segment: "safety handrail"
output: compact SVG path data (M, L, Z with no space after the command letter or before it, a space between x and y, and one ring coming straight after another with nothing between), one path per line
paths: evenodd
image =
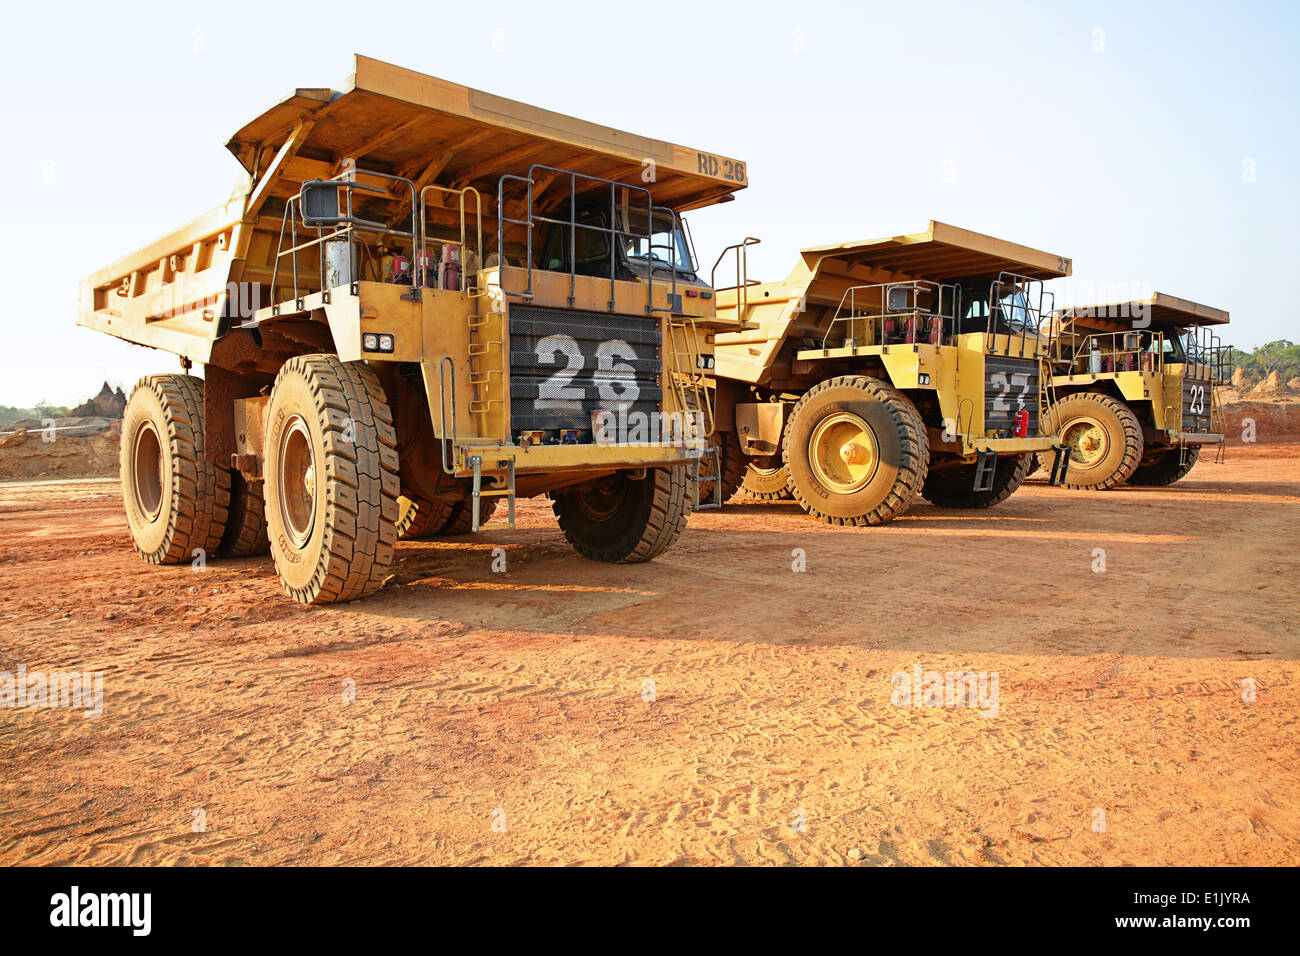
M498 179L498 212L497 253L501 270L499 283L503 293L529 299L533 297L533 235L536 224L543 223L567 228L569 240L568 271L570 279L569 307L575 304L577 267L576 238L578 229L609 235L609 290L608 311L614 311L615 305L619 241L627 238L644 239L648 250L653 246L654 212L659 209L675 216L671 209L655 206L650 191L642 187L547 165L533 164L525 177L506 173ZM541 215L534 210L534 189L540 173L549 174L547 186L557 178L567 177L569 186L568 219L562 219ZM507 224L522 226L526 231L526 280L523 289L508 289L505 283L505 231ZM580 179L588 183L604 184L609 187L609 226L578 222L577 184ZM639 194L644 196L645 234L619 227L619 190L625 195ZM506 215L506 185L511 182L525 185L525 219ZM666 309L654 305L653 267L647 277L647 314ZM674 255L672 286L667 310L671 311L676 298L677 272ZM640 202L634 211L624 202L624 210L628 215L641 213Z
M856 341L855 323L865 320L878 344L887 344L884 322L887 318L909 319L916 318L926 319L929 326L934 319L939 319L937 343L928 328L922 336L918 327L909 321L900 342L913 343L929 339L934 345L949 342L955 333L957 318L960 312L960 290L957 285L933 282L928 280L915 280L852 286L845 290L822 339L822 350L826 348L837 323L849 322L849 329L845 341ZM902 290L907 298L906 307L897 309L889 307L893 290ZM920 301L922 295L932 296L932 309L923 308ZM858 297L876 299L874 303L858 307ZM870 313L871 304L876 304L880 311ZM949 307L945 310L945 294ZM848 314L843 314L847 304ZM879 326L879 335L874 334Z
M428 287L426 254L430 242L440 243L444 249L453 243L449 240L431 239L428 233L426 193L433 191L457 196L459 203L459 249L466 251L466 212L465 195L472 192L475 204L476 253L475 269L483 267L482 212L482 201L480 192L472 186L456 189L430 184L421 189L419 194L420 228L419 252L414 273L418 271L420 285ZM467 267L467 263L461 262L461 276L471 276L473 288L469 293L471 298L486 294L486 290L478 290L477 278Z
M350 168L330 178L303 182L298 192L286 201L270 284L273 298L275 294L281 260L290 255L293 269L294 306L297 311L303 308L303 296L299 282L298 252L314 246L318 248L321 292L326 292L325 243L339 238L347 240L349 259L349 284L355 293L357 280L353 235L357 233L409 237L414 250L418 243L419 229L417 218L416 188L413 181L404 177L375 171ZM358 175L405 184L411 190L411 231L395 229L383 223L354 216L353 192L357 190L388 197L392 191L355 180ZM331 218L328 225L309 218L302 209L302 196L307 187L333 183L346 192L346 215ZM297 228L300 218L304 229L316 229L316 238L298 243ZM286 224L290 232L290 248L283 248ZM280 315L281 303L273 303L272 315ZM411 288L416 289L416 272L411 269Z
M1066 374L1106 374L1124 371L1141 371L1163 373L1165 364L1164 333L1144 330L1125 330L1108 333L1090 333L1078 342L1066 366ZM1143 368L1143 356L1152 355L1151 368ZM1130 356L1135 360L1131 363L1120 360ZM1131 368L1120 367L1131 364Z
M740 242L729 245L724 248L715 262L710 274L710 286L714 291L716 298L716 293L737 290L737 310L736 315L739 320L745 321L745 312L747 308L747 288L761 284L757 281L748 278L747 253L749 246L760 244L761 240L754 237L746 237ZM716 277L717 270L728 253L734 251L736 255L736 285L718 287Z
M1044 289L1043 281L1009 271L1003 271L989 284L988 313L986 328L986 352L996 354L997 335L1006 335L1006 348L1002 354L1010 357L1012 339L1034 339L1034 358L1044 359L1051 355L1054 329L1054 293ZM1025 314L1021 332L1002 333L997 331L1000 310L1006 308L1002 299L1018 293L1023 297L1023 304L1016 303L1009 307L1013 314L1018 310ZM1015 324L1008 319L1006 323L1009 329L1015 329ZM1031 316L1033 332L1029 333Z

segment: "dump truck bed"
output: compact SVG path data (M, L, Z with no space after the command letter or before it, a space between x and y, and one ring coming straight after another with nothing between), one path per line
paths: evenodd
M937 282L958 282L990 279L1005 271L1043 280L1069 275L1072 267L1069 259L1046 252L931 220L927 229L921 232L863 241L807 248L801 252L802 263L808 269L827 274L862 273L865 281L878 282L914 279L924 279Z
M495 196L498 177L505 168L523 174L533 163L650 187L657 202L681 211L722 201L747 184L745 165L739 161L585 121L459 85L359 55L344 91L301 89L242 127L226 144L248 173L256 176L266 169L280 145L291 141L296 160L291 181L332 174L334 165L347 156L356 159L358 166L399 173L423 185L436 180L458 188L469 185ZM649 163L654 163L653 178L648 178Z
M1229 312L1156 291L1150 298L1089 305L1079 305L1057 310L1055 314L1062 322L1070 322L1077 328L1100 332L1123 331L1132 327L1135 321L1141 321L1141 328L1150 325L1163 328L1185 328L1229 324Z
M227 203L84 279L81 285L78 323L141 344L174 352L197 362L206 362L233 295L254 293L262 306L280 299L270 287L285 203L306 180L335 176L348 158L359 167L406 177L420 188L433 184L459 188L472 186L483 195L484 232L495 227L497 183L503 173L526 176L535 164L650 188L656 204L682 211L725 201L748 184L744 162L599 125L493 95L359 55L344 89L301 88L245 125L226 143L247 176ZM579 181L578 192L599 188Z
M814 247L803 250L795 268L786 280L718 293L718 310L740 318L749 327L744 331L718 335L717 366L719 375L749 382L760 382L764 371L774 363L786 339L805 334L807 317L819 307L836 308L850 287L897 281L926 280L937 282L990 282L1004 271L1043 280L1070 275L1070 259L932 220L925 231L872 240Z

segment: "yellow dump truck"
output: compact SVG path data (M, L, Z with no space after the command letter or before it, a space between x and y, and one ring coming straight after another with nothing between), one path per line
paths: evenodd
M250 554L269 548L285 591L300 602L333 602L363 597L382 585L397 537L480 530L498 502L505 503L503 526L513 526L515 497L549 494L562 530L577 552L605 562L647 561L673 545L699 495L714 415L707 380L714 331L735 326L717 319L712 291L699 277L683 212L731 199L747 182L744 162L581 121L359 56L344 89L300 89L240 129L226 144L245 174L230 202L83 280L78 324L179 356L185 373L200 365L204 375L153 375L136 384L124 419L121 460L125 508L135 549L150 563L188 562L198 553Z
M1225 425L1216 389L1230 381L1229 351L1214 330L1229 323L1228 312L1157 292L1150 298L1057 310L1055 345L1047 370L1054 393L1053 419L1071 456L1066 485L1099 491L1123 485L1168 485L1184 477L1196 463L1203 445L1223 446Z
M722 459L724 499L742 485L758 497L794 497L807 512L833 524L873 525L903 515L919 494L940 507L983 508L1002 502L1019 487L1039 452L1053 453L1054 481L1061 481L1067 458L1053 433L1043 425L1046 401L1040 365L1051 349L1050 296L1042 281L1070 274L1069 259L933 221L923 233L806 249L790 275L780 282L751 283L744 265L753 238L728 250L736 258L735 283L717 290L719 315L735 316L746 329L717 335L715 348L718 440ZM731 275L731 259L720 258L713 271Z

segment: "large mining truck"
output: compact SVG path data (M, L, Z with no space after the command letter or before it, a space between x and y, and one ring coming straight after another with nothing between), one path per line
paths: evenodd
M1223 449L1226 426L1216 391L1231 379L1230 352L1215 330L1230 322L1226 311L1158 292L1148 298L1057 310L1055 346L1047 371L1055 395L1051 416L1071 454L1066 485L1080 489L1107 490L1123 485L1169 485L1183 478L1198 461L1202 448L1208 445Z
M343 89L300 89L245 125L226 144L244 172L229 202L83 280L78 324L180 356L183 374L149 376L134 387L123 423L121 465L125 509L135 550L149 563L189 562L198 554L246 555L269 549L285 591L299 602L338 602L369 595L384 582L397 538L513 526L516 497L550 495L562 531L578 553L605 562L646 562L673 545L694 506L712 498L707 477L717 471L711 392L706 383L714 332L736 326L716 318L714 294L699 277L683 212L728 200L748 184L743 162L596 125L359 56ZM499 502L505 517L486 523Z
M723 461L723 499L742 487L760 498L793 497L808 513L833 524L875 525L903 515L919 495L941 507L986 508L1005 500L1020 486L1039 452L1052 456L1053 482L1062 482L1068 459L1044 416L1048 401L1040 365L1051 349L1051 296L1042 282L1070 274L1070 259L933 221L924 232L806 249L785 281L758 283L747 279L748 240L731 248L714 267L733 283L717 288L719 312L745 323L744 330L719 334L715 347L718 441Z

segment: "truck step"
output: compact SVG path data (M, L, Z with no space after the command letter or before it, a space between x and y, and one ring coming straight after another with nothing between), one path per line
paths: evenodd
M498 461L498 465L505 464L507 483L504 489L482 489L482 456L475 455L470 457L470 464L473 472L472 487L472 532L500 530L511 530L515 529L516 496L515 461L513 457ZM508 505L506 522L486 526L481 524L481 500L485 497L505 497Z

